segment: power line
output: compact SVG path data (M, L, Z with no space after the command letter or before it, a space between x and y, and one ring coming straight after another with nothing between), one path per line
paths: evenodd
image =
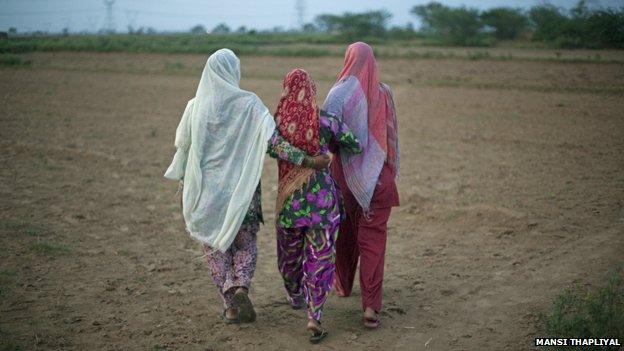
M39 11L30 11L16 12L4 13L0 13L0 16L13 16L30 15L53 14L79 13L92 12L98 12L102 10L100 9L79 9L75 10L61 10Z
M127 8L118 9L114 8L112 13L116 13L120 11L130 12L136 14L140 14L162 16L177 17L200 18L218 17L238 18L242 17L240 13L208 13L204 14L194 13L174 13L163 11L142 10ZM102 11L100 9L83 9L79 10L61 10L39 11L9 12L11 13L0 13L0 16L24 16L33 15L56 14L79 13L84 13L89 12L93 13ZM266 14L259 14L250 16L246 15L242 16L245 18L265 18L268 16L285 16L290 15L286 12L282 13L271 12Z
M136 12L140 14L162 16L174 17L197 18L231 18L240 19L241 17L246 18L265 18L268 16L286 16L290 13L281 13L272 12L265 14L259 14L250 16L248 15L241 15L241 13L220 13L206 12L205 14L197 13L175 13L160 11L145 10L129 9L123 9L126 11L131 11Z

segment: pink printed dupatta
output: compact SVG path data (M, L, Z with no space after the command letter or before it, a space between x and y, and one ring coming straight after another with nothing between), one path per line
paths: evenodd
M342 119L350 128L358 138L363 148L363 153L358 155L341 154L341 162L345 179L349 189L363 209L368 209L383 165L387 162L394 174L398 176L399 160L399 152L396 114L392 94L388 86L380 83L378 76L378 69L372 48L367 44L360 41L350 45L346 51L344 67L340 73L336 83L328 95L325 106L331 105L335 102L339 102ZM353 80L352 76L357 79L357 84L351 84ZM333 112L330 108L328 112Z

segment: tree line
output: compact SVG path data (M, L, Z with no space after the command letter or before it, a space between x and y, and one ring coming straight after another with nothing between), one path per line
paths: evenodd
M411 14L418 18L422 24L421 31L415 31L412 26L387 28L391 14L383 10L360 13L346 13L342 15L323 14L315 18L315 22L304 26L304 30L339 34L350 40L369 37L395 38L426 37L438 40L442 44L469 46L485 46L492 45L498 40L528 40L546 42L557 47L570 48L624 48L624 7L619 9L603 8L591 8L586 1L582 0L568 11L547 3L543 3L532 7L527 10L508 7L497 7L481 11L475 8L463 7L450 7L437 2L414 6L411 10Z
M617 9L590 8L585 0L581 0L568 11L547 3L536 5L527 10L505 7L492 8L484 11L465 7L452 8L435 2L413 7L411 12L422 20L424 31L440 37L451 45L477 45L485 42L489 39L506 40L527 39L548 42L558 47L577 48L624 48L624 7Z
M256 30L242 26L234 30L223 22L210 30L200 24L190 28L189 33L198 35L209 33L213 36L223 36L239 42L256 43L271 40L278 42L288 42L292 39L299 43L338 43L364 40L376 43L387 41L420 39L424 44L470 46L493 46L499 41L531 41L561 48L624 48L624 6L616 9L589 6L587 0L581 0L568 11L547 3L542 3L526 9L507 7L497 7L484 10L468 7L450 7L434 1L426 4L413 6L409 12L422 24L417 31L410 22L405 26L388 27L392 15L384 10L357 13L347 12L340 15L332 14L322 14L316 17L313 22L307 23L297 30L287 30L282 27L277 26L269 30ZM137 28L128 27L128 33L133 37L140 35L168 35L177 33L158 33L152 28ZM41 37L56 36L41 32L28 33L18 36L16 28L11 28L5 36L12 37ZM64 30L62 36L68 36L70 31ZM104 32L98 34L115 34Z

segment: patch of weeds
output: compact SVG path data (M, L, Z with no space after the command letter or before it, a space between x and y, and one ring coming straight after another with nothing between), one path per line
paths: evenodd
M593 55L587 55L586 58L587 61L596 62L598 62L602 60L602 59L601 55L597 54Z
M576 188L573 182L568 180L565 184L565 191L567 192L571 192L575 190Z
M262 54L265 54L275 56L300 57L314 57L329 56L331 53L331 51L323 48L309 47L290 46L288 47L284 47L266 50L267 51L261 51Z
M18 279L18 274L15 270L9 269L3 269L1 270L0 271L0 296L8 292L14 286Z
M17 277L17 273L15 270L9 269L3 269L1 270L0 271L0 282L4 284L5 283L8 281L10 282L15 280L15 277Z
M41 228L35 227L29 227L25 229L25 233L29 236L35 237L40 235L41 234L43 230Z
M17 275L17 272L13 270L9 269L2 269L4 270L0 270L0 279L2 279L5 277L13 277Z
M471 52L473 51L469 52L468 52L466 56L469 60L477 60L488 59L491 57L489 52L485 51L477 51Z
M7 230L18 230L22 228L24 224L22 222L13 220L11 219L7 219L3 220L0 220L0 229Z
M462 81L461 80L453 79L438 79L436 80L427 80L422 82L423 85L427 85L439 87L439 86L446 87L459 87L464 85Z
M157 136L157 130L159 130L155 127L153 127L150 129L150 133L149 136L152 137L152 138Z
M41 241L28 246L28 250L33 253L41 255L50 256L48 257L66 253L70 251L68 247L64 245L61 245L45 241Z
M0 220L0 229L22 233L24 233L31 237L35 237L40 235L44 233L44 229L36 225L29 225L22 221L18 221L10 219L5 220Z
M48 171L58 171L63 170L63 168L62 166L55 163L48 159L44 160L43 168Z
M16 55L8 54L3 54L1 55L0 56L0 65L3 66L23 66L30 65L31 61L30 60L26 60Z
M546 315L542 314L540 318L542 322L545 333L549 337L586 338L613 338L624 339L624 267L618 267L610 276L605 286L597 289L589 289L578 286L564 290L556 299L551 311ZM583 346L583 350L605 350L597 346L593 347ZM561 350L577 350L569 347L562 347Z
M422 52L410 50L405 55L405 57L409 58L426 59L445 59L449 58L448 55L442 52L438 51L434 51L428 50L424 52Z
M3 339L1 344L0 345L0 351L19 351L24 350L19 345L12 341Z
M87 135L88 138L91 139L104 139L105 135L102 131L98 131L92 130Z

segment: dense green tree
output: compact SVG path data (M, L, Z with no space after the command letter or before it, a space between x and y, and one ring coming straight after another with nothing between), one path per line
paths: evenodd
M528 17L520 9L501 7L493 8L486 11L481 14L481 19L484 24L494 29L494 33L497 39L516 39L527 29L529 21Z
M221 23L219 24L213 28L212 33L217 34L227 34L231 32L231 31L230 27L226 24L225 23Z
M483 26L477 9L463 7L453 8L443 5L437 2L431 2L425 5L419 5L412 8L411 13L420 18L425 30L441 36L449 41L453 44L466 45L474 43L481 31Z
M323 31L333 33L338 33L344 35L348 40L352 41L359 38L374 37L380 37L385 35L387 23L391 16L388 12L384 10L378 11L371 11L360 13L352 13L348 12L341 15L334 15L324 14L316 17L316 23L318 28Z
M624 8L619 10L609 9L591 9L584 0L580 0L567 14L562 10L551 5L539 5L531 8L529 14L534 32L532 40L553 42L557 47L576 48L580 47L589 48L624 48Z
M312 23L307 23L302 26L302 31L310 33L315 32L317 31L317 27Z
M562 34L569 20L561 10L553 5L549 4L542 4L532 7L529 11L529 16L534 28L533 39L538 41L543 40L554 40Z
M207 32L204 26L198 24L191 28L189 32L193 34L204 34Z

